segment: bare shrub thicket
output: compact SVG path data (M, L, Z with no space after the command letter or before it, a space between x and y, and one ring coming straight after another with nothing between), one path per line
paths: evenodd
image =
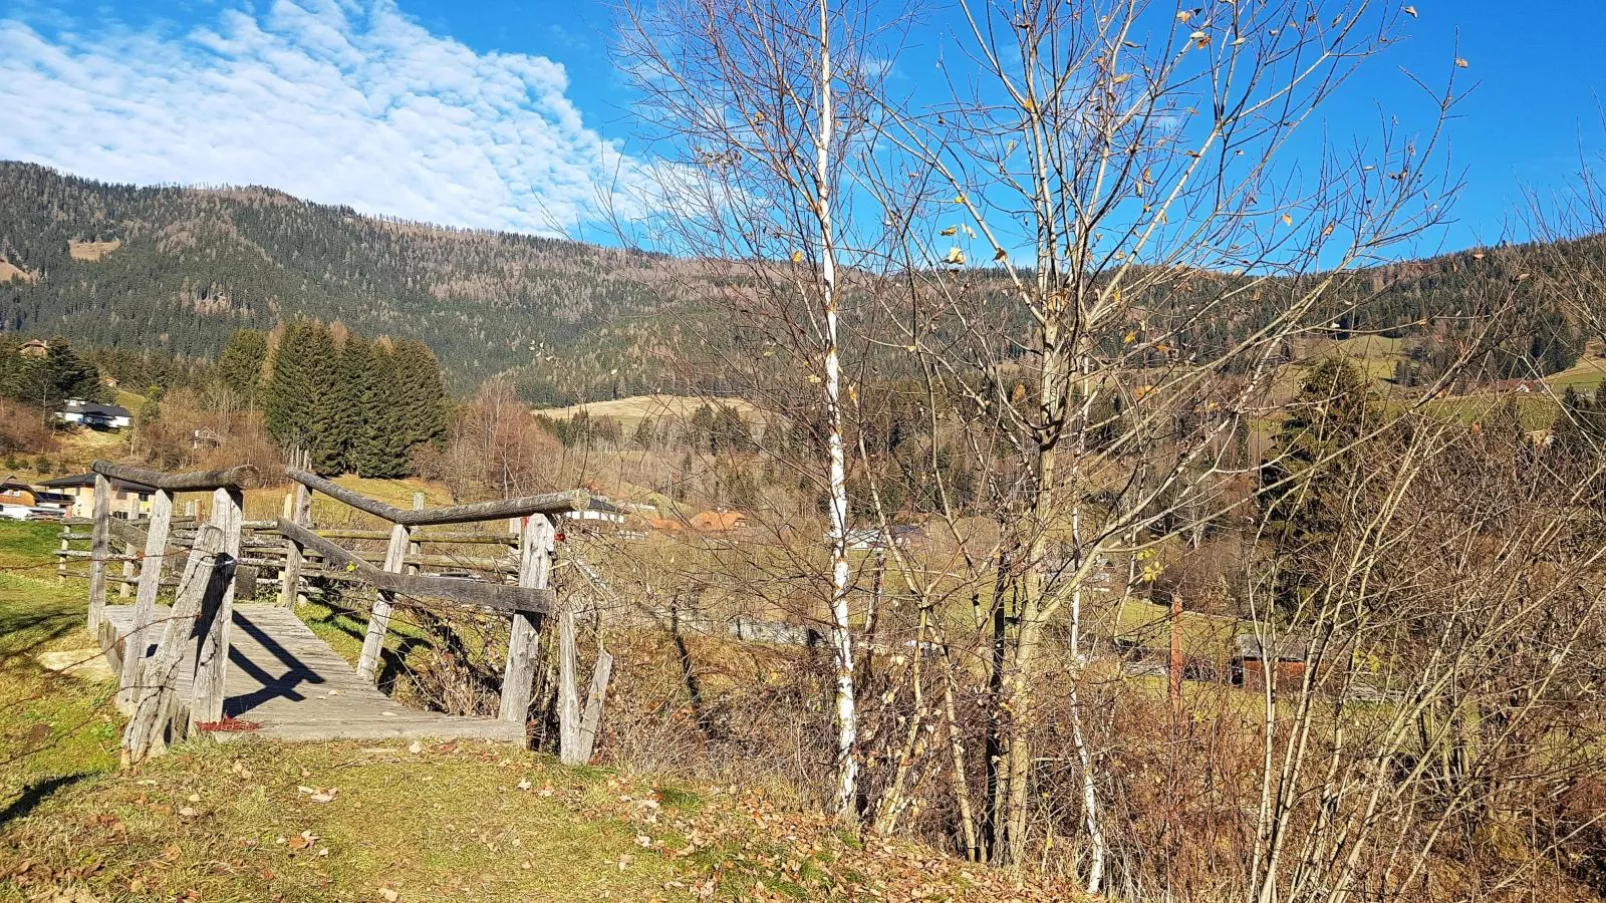
M707 732L654 758L717 771L741 750L740 771L794 772L804 790L842 807L843 774L856 777L854 814L875 831L912 831L978 860L1075 874L1088 889L1138 898L1336 899L1400 894L1449 899L1598 880L1591 721L1598 718L1599 516L1589 485L1498 410L1452 411L1441 397L1517 321L1517 281L1467 301L1472 321L1431 385L1383 401L1356 366L1301 358L1375 290L1364 271L1441 221L1458 186L1437 161L1441 127L1457 102L1452 76L1436 87L1407 76L1376 133L1335 142L1315 133L1360 66L1380 66L1416 10L1383 3L1170 4L1021 0L947 9L958 48L936 55L940 87L894 93L883 76L899 66L896 17L849 3L690 3L626 13L627 44L669 157L659 190L679 208L664 243L708 261L704 323L723 340L687 350L687 365L717 369L773 418L757 453L794 494L839 521L757 516L734 556L686 557L620 583L706 609L745 599L796 621L834 627L833 664L855 687L850 751L838 707L834 788L822 779L831 741L814 702L797 713L822 745L809 757L785 731L772 754ZM743 654L696 657L673 634L662 705L740 711L750 726L793 698L755 679L709 679ZM837 90L847 139L822 156L821 86ZM819 395L838 342L820 302L841 307L843 393ZM1159 667L1131 615L1177 635ZM849 451L840 504L829 450L837 432ZM886 541L914 512L924 525L917 547ZM845 529L875 537L865 555L843 556ZM827 192L844 216L820 226Z

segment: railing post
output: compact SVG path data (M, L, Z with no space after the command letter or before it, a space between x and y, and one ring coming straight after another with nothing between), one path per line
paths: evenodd
M299 544L286 537L286 559L281 575L282 582L280 602L283 607L289 609L294 607L298 597L301 574L304 567L304 551ZM302 526L310 526L311 491L304 485L298 482L295 486L291 512L286 512L286 519Z
M561 600L558 610L559 674L559 760L566 765L586 764L580 755L580 706L577 684L577 672L576 627L572 599Z
M234 558L224 552L226 534L212 525L202 525L199 529L180 582L171 614L160 633L161 639L144 672L146 681L135 689L130 719L123 734L122 759L125 765L134 764L165 749L165 735L177 712L176 675L198 625L197 618L204 610L219 611L233 579Z
M88 625L91 632L97 631L101 621L106 600L107 559L110 551L110 501L111 491L110 480L103 475L95 474L89 598Z
M140 579L131 629L124 639L121 682L116 702L121 710L129 711L136 700L141 677L142 666L151 635L151 628L171 523L174 498L171 491L158 489L153 497L146 545L141 563Z
M425 494L417 490L413 495L413 510L423 510L425 506ZM409 555L416 556L420 555L422 550L420 542L410 541L408 549ZM415 575L420 572L416 565L408 565L405 572L411 575Z
M64 523L60 536L57 569L58 584L65 584L68 575L67 554L70 549L70 541L68 537L70 531Z
M357 673L360 678L371 682L376 679L395 594L381 589L376 596L357 667ZM392 573L403 573L405 558L410 545L410 528L402 524L392 524L383 570Z
M191 724L220 721L223 717L235 581L231 572L227 585L216 593L208 593L199 614L196 664L191 695ZM210 524L221 532L221 552L231 561L237 561L240 553L243 516L243 495L238 489L220 488L213 492Z
M131 595L133 591L134 580L138 573L136 559L140 550L135 543L124 543L124 559L122 563L121 572L122 580L119 586L119 596L125 598Z
M499 708L499 719L522 723L527 719L536 667L539 656L542 615L519 611L512 616L508 653ZM531 515L525 519L520 541L519 587L547 589L550 580L551 558L555 529L551 520L545 515Z

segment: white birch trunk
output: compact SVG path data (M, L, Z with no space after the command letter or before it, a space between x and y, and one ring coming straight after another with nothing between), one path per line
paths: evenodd
M819 130L816 139L816 207L821 239L821 293L825 322L825 387L828 422L829 482L831 521L832 583L832 644L836 662L837 769L838 773L836 808L839 817L850 821L855 815L857 791L856 724L853 671L853 646L850 631L847 591L849 576L846 542L848 508L845 484L845 457L840 399L841 379L838 346L838 309L835 291L835 264L829 169L834 125L832 104L828 1L821 0L819 44L821 61Z

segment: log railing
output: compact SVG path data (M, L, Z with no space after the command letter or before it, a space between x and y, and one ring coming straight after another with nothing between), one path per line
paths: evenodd
M196 643L194 681L188 689L189 723L175 726L181 734L192 723L221 720L234 589L233 575L240 548L243 517L243 490L256 479L252 468L171 474L96 461L90 560L89 623L97 631L104 616L109 565L118 557L111 554L113 536L128 550L144 541L132 625L123 640L118 706L133 715L124 734L123 749L125 761L138 761L161 747L181 705L174 675L189 643ZM211 520L200 528L179 585L171 617L158 624L154 615L165 563L173 570L186 551L170 541L175 497L180 492L212 492ZM144 531L114 523L110 513L113 479L154 486L150 516Z
M402 509L368 497L297 467L285 471L297 485L295 496L275 528L287 540L281 602L288 607L296 604L301 571L308 556L321 558L327 571L343 570L377 590L357 667L359 677L375 680L393 609L401 597L428 597L503 612L512 620L497 717L522 724L527 721L545 617L556 612L559 625L559 682L560 759L569 764L582 764L589 759L606 690L607 666L598 669L584 714L579 703L575 670L575 626L572 612L559 604L549 587L558 515L587 508L589 497L583 490L436 508L424 508L422 496L415 496L413 510ZM409 568L428 560L419 554L420 527L509 519L521 518L516 586L409 573ZM381 567L317 534L310 525L311 493L318 492L389 523L386 552Z

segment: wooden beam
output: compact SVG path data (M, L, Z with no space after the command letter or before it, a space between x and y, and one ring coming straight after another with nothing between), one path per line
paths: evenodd
M412 543L471 544L484 544L517 547L519 543L519 536L481 533L440 531L430 532L416 530L411 535ZM330 539L349 539L388 540L389 530L336 528L320 529L320 535ZM266 535L277 534L276 521L267 526L254 526L250 522L246 526L256 533ZM288 508L285 516L292 517Z
M418 576L386 572L359 558L308 529L281 519L278 527L288 538L323 556L328 565L343 568L365 582L399 596L442 599L466 605L488 608L500 611L546 613L552 610L555 594L546 590L452 578Z
M199 615L196 663L191 691L191 723L216 722L223 718L235 585L233 572L239 556L243 515L243 494L239 489L221 488L214 491L211 510L211 525L202 527L196 538L198 547L203 535L210 535L210 527L221 533L221 547L218 553L229 561L230 574L226 586L216 593L208 593Z
M463 523L521 517L539 514L554 514L585 509L590 503L590 496L583 489L463 505L408 511L362 495L309 472L295 468L287 468L286 473L294 481L338 500L350 506L395 524L418 526Z
M136 597L133 624L125 641L121 679L117 700L120 710L131 711L140 682L142 665L150 638L149 628L153 619L156 599L163 569L162 564L167 551L167 541L172 513L173 493L159 488L152 500L150 522L141 566L140 581Z
M106 579L110 546L110 515L111 485L109 479L98 473L95 477L93 512L94 525L92 538L88 622L91 631L97 631L106 601Z
M128 521L116 518L109 518L108 527L111 536L132 549L143 549L148 542L148 532ZM177 563L184 560L188 550L184 545L169 544L166 548L163 560L164 566L171 570L177 568ZM169 539L174 538L170 528Z
M189 472L175 474L118 464L102 460L95 460L90 469L95 473L126 482L146 485L170 492L211 491L221 488L245 489L257 483L257 471L247 464L224 470Z
M527 720L535 672L540 655L542 616L531 613L518 613L512 619L498 716L501 720L523 723ZM550 519L542 515L532 515L524 524L520 537L519 586L545 590L549 585L555 528Z

